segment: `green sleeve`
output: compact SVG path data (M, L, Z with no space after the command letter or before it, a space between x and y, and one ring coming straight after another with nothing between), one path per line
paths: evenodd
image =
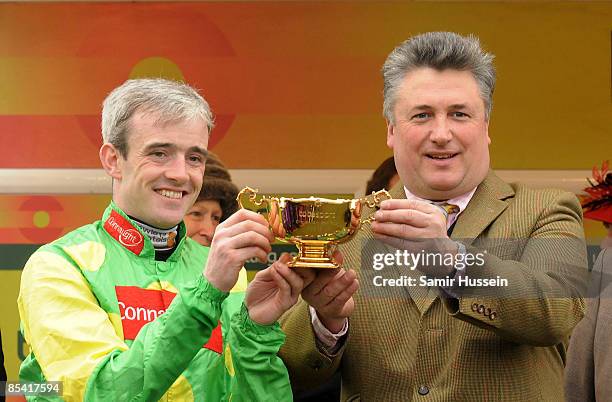
M221 304L228 294L217 290L201 274L193 285L183 287L177 295L165 313L152 322L142 327L128 351L116 351L108 355L96 368L88 380L85 396L85 400L92 401L150 401L159 400L187 366L210 337L213 329L217 326L221 311Z
M226 363L230 379L230 401L293 401L292 393L287 370L284 364L277 354L285 339L285 336L277 322L272 325L259 325L251 320L245 304L232 318L228 339L228 344L230 349L229 356L226 355Z

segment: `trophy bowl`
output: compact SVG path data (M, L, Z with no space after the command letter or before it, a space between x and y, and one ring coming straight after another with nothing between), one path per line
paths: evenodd
M259 213L265 217L275 237L281 241L295 244L298 249L298 255L287 265L294 268L338 268L339 264L331 256L333 250L338 244L349 240L359 229L361 225L373 221L373 214L362 220L361 212L363 204L373 209L384 200L392 198L388 192L383 190L359 199L330 199L317 197L293 198L259 195L258 191L249 187L244 187L237 196L238 203L243 208Z

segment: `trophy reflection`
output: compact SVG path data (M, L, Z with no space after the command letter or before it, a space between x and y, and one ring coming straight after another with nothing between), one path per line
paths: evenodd
M382 190L359 199L331 199L315 197L301 198L291 198L259 195L258 191L246 186L238 195L237 199L241 207L261 214L266 218L275 237L279 240L295 244L298 249L298 255L287 265L296 268L338 268L339 264L330 256L336 245L349 240L363 224L373 221L373 213L368 217L362 220L361 212L363 204L373 209L384 200L392 198L387 191Z

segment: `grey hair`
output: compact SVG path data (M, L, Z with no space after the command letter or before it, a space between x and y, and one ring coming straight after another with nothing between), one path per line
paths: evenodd
M137 111L156 115L157 119L156 123L161 125L188 121L199 118L206 123L209 134L214 125L213 116L209 106L205 99L199 94L197 90L184 83L158 78L154 79L130 79L112 91L103 102L102 117L102 135L104 143L111 143L125 159L128 153L128 136L130 119Z
M495 68L493 64L494 55L483 51L480 46L479 40L475 35L463 36L450 32L428 32L410 38L399 45L388 56L383 66L382 71L384 81L383 98L383 114L388 121L394 122L393 110L396 99L397 91L407 73L418 68L428 67L438 70L451 69L471 72L475 79L479 88L480 95L485 105L485 118L489 120L492 108L492 101L496 78Z

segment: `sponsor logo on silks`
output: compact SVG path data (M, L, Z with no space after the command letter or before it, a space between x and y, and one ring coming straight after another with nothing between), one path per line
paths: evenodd
M175 293L164 290L143 289L135 286L115 286L124 336L124 340L134 340L143 326L153 321L166 312L167 309L176 295ZM213 330L210 339L203 347L204 347L221 355L223 346L221 327L220 321L218 326Z
M128 221L115 211L113 210L105 222L104 225L105 230L114 238L127 249L139 256L144 246L144 240L142 234Z

